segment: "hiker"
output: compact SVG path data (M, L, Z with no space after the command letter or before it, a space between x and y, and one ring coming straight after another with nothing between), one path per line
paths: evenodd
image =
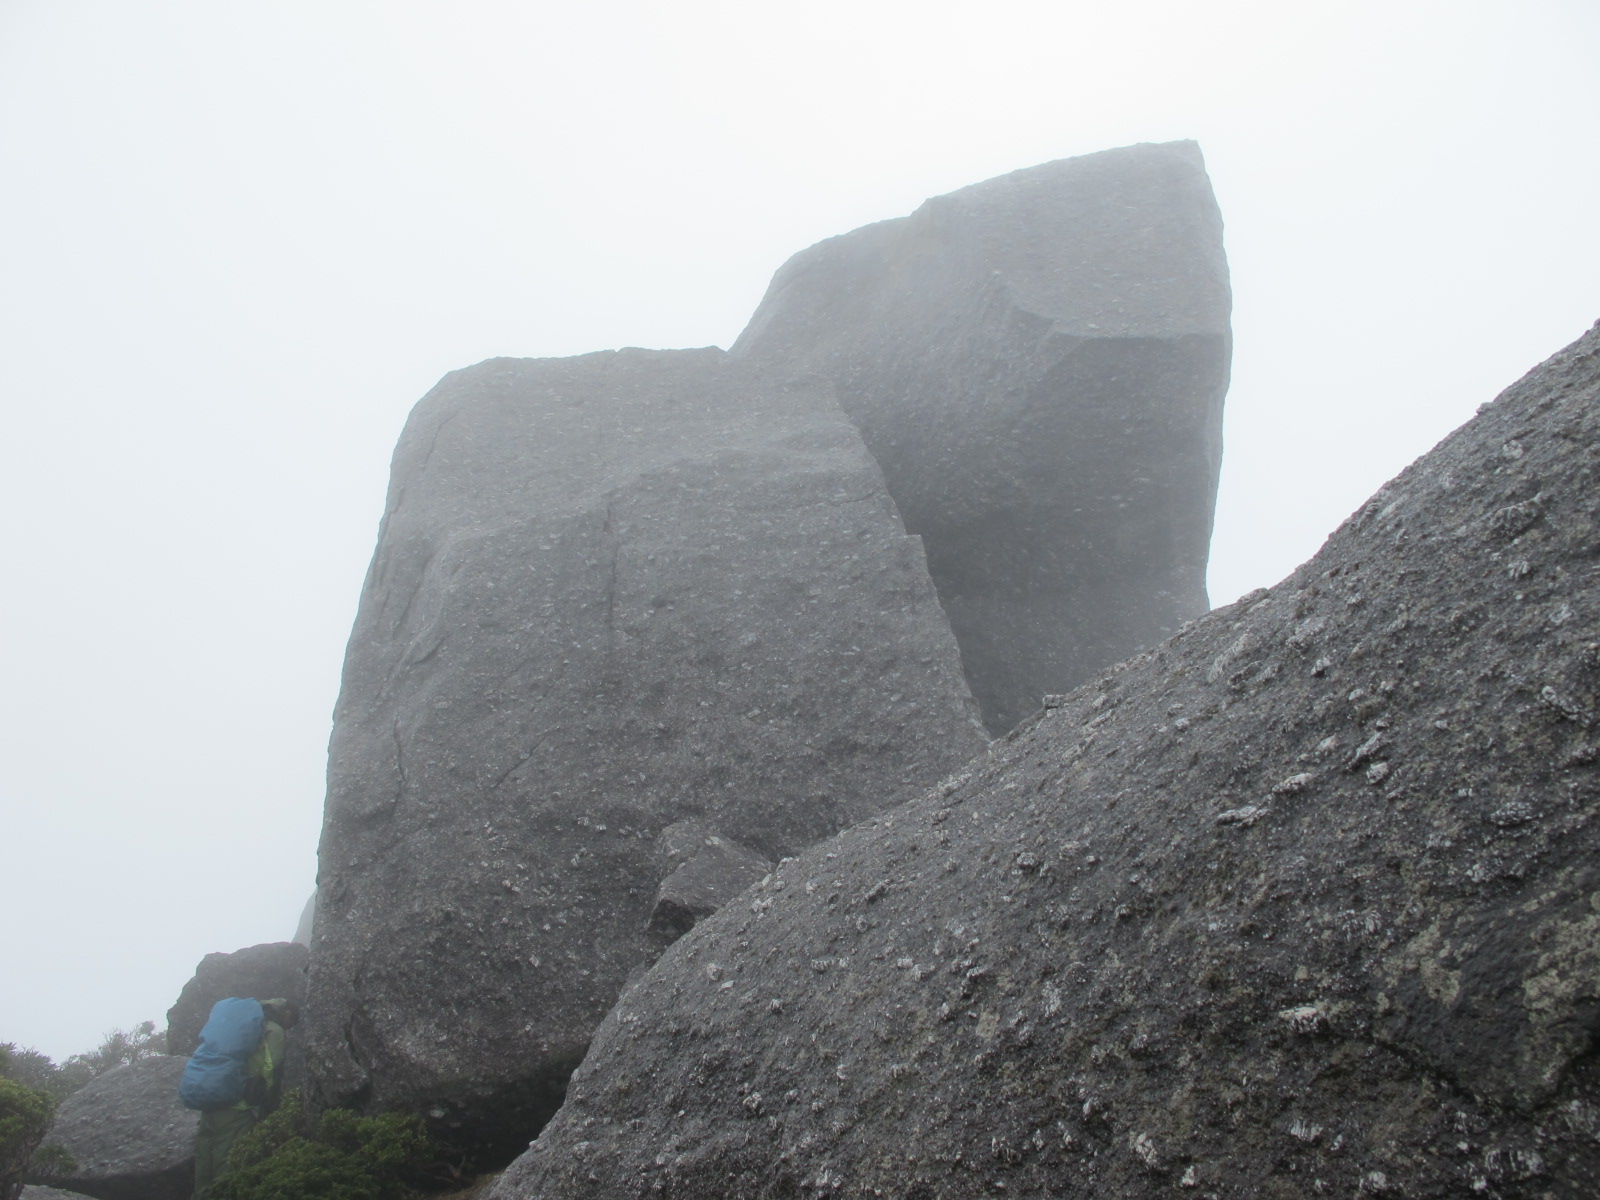
M280 1098L286 1029L292 1028L299 1018L296 1004L283 998L260 1001L260 1034L253 1049L244 1060L242 1096L229 1105L202 1107L196 1139L194 1200L208 1200L211 1186L226 1174L228 1154L237 1140L277 1107ZM256 1002L231 999L217 1003L202 1035L202 1050L207 1045L206 1031L213 1029L213 1022L248 1021L255 1015L248 1009ZM243 1027L254 1030L253 1023Z

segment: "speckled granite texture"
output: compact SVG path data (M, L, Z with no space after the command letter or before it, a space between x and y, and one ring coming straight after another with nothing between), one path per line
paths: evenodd
M606 1018L558 1116L496 1186L494 1200L839 1196L942 1200L980 1196L1582 1198L1600 1195L1600 411L1600 325L1529 375L1375 495L1285 582L1201 618L1172 639L1065 696L926 796L812 849L678 941Z

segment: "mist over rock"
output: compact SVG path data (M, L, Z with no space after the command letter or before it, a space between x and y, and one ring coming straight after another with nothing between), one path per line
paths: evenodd
M619 351L559 360L493 360L449 376L414 409L395 454L388 506L348 652L330 753L308 1009L310 1068L318 1101L427 1112L448 1133L509 1158L559 1103L567 1076L629 975L651 961L677 932L672 921L649 928L663 880L685 863L664 844L688 827L730 851L700 877L677 880L686 923L714 892L737 883L741 861L777 860L920 791L986 744L918 539L906 535L876 465L825 383L707 350Z
M1231 300L1220 217L1197 145L1188 141L1130 146L1022 170L930 200L909 217L873 224L801 251L782 268L732 353L816 371L830 379L881 468L909 531L924 538L931 573L961 649L969 680L991 732L1003 733L1053 694L1164 638L1207 609L1205 573L1221 452L1222 404L1229 377Z
M314 924L315 906L315 893L314 890L303 908L294 933L291 940L295 942L309 947Z
M1594 1197L1600 1184L1600 512L1600 324L1379 491L1285 582L1197 620L1169 641L1065 696L927 795L814 848L676 942L605 1020L556 1120L495 1187L494 1199L880 1195L927 1200L984 1195Z
M64 1190L107 1200L188 1200L193 1187L194 1143L199 1114L180 1105L177 1086L187 1058L168 1055L147 1058L107 1071L64 1100L45 1142L61 1144L79 1164L75 1172L57 1181Z

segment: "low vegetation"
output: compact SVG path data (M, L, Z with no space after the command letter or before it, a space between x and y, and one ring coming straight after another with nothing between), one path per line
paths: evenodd
M237 1144L230 1157L230 1173L213 1187L213 1200L400 1200L438 1189L452 1174L444 1164L442 1151L427 1134L419 1117L394 1113L365 1118L344 1110L327 1110L314 1123L305 1116L299 1092L286 1094L283 1104Z

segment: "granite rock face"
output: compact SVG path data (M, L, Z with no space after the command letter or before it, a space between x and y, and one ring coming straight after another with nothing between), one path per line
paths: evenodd
M829 378L878 462L909 531L924 538L930 569L960 646L969 681L991 731L1001 734L1055 693L1164 638L1208 608L1204 580L1221 451L1222 404L1229 376L1231 296L1216 203L1195 143L1131 146L1023 170L930 200L909 217L878 223L812 246L783 266L732 353L816 371Z
M1600 1194L1600 446L1600 324L1383 488L1286 581L1195 621L1172 639L1062 698L927 795L814 848L679 940L606 1018L556 1120L498 1184L494 1200L880 1195L927 1200L984 1195L1590 1197Z
M199 1114L182 1106L178 1099L178 1085L187 1057L157 1056L115 1068L99 1076L63 1102L45 1142L61 1144L79 1164L75 1172L58 1180L61 1189L105 1200L188 1200L193 1186L194 1143Z
M773 862L920 791L986 744L918 539L906 536L876 466L825 384L704 350L609 352L562 360L494 360L449 376L415 408L395 455L389 503L349 649L331 748L308 1009L315 1101L429 1112L442 1133L509 1159L559 1104L567 1076L629 976L654 959L676 931L648 929L663 879L683 865L667 845L688 829Z

